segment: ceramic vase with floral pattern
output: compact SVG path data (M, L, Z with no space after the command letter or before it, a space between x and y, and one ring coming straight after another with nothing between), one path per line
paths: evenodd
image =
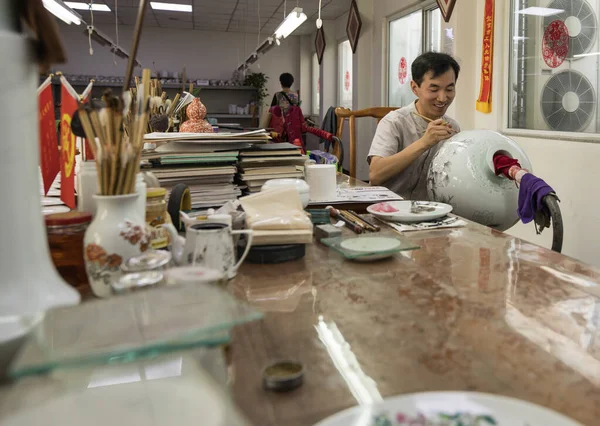
M99 297L109 297L111 293L111 284L119 280L121 276L121 266L125 261L146 251L149 247L149 236L146 231L144 218L140 215L137 205L138 194L130 194L126 195L106 196L94 196L97 206L97 213L86 232L84 240L84 255L89 282L95 295Z

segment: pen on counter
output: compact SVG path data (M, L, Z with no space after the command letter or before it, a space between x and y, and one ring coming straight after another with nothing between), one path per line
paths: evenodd
M373 232L379 232L381 228L380 227L358 215L355 211L349 210L348 209L348 213L352 215L365 224L367 229L368 229Z
M344 216L336 209L331 206L325 207L328 209L331 217L339 220L343 221L349 229L358 234L363 234L364 228L358 225L351 220Z

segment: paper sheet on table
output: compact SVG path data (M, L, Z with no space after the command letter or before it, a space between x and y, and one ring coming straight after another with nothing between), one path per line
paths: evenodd
M246 214L246 222L248 227L254 230L310 230L312 234L313 225L309 217L303 208L300 198L296 189L292 187L284 187L265 191L242 198L239 200Z
M386 201L392 201L403 200L403 198L387 188L378 186L350 187L346 187L338 186L336 192L336 198L334 199L323 201L311 201L312 203L325 204L367 203L376 203Z
M468 224L466 221L459 219L449 223L437 222L426 222L407 224L395 222L390 222L379 219L378 220L388 225L394 229L400 232L423 231L438 229L451 228L457 228L464 227Z

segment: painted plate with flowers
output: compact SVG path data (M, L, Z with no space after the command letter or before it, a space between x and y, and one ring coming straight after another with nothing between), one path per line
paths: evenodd
M357 406L333 415L314 426L582 426L581 424L546 408L521 400L489 394L465 392L428 392L395 396L373 405Z

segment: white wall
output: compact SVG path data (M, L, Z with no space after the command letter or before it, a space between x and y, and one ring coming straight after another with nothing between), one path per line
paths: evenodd
M547 181L557 192L562 202L561 207L565 229L564 254L600 267L600 257L596 254L600 249L600 224L596 219L596 213L600 208L596 185L599 180L597 162L600 157L600 144L528 137L512 136L526 152L534 167L534 173ZM451 21L446 25L454 29L455 39L455 55L462 68L458 84L457 96L451 112L464 129L484 128L502 131L504 127L504 92L507 85L508 73L504 47L509 37L507 28L510 1L496 1L496 16L493 97L492 114L483 114L475 111L475 102L478 95L481 64L481 45L483 30L483 14L484 2L480 0L459 0L456 4ZM385 27L387 18L398 13L428 2L408 0L377 0L372 3L372 9L359 1L359 9L370 25L364 25L354 63L359 68L355 86L357 107L385 105ZM511 234L549 248L552 231L547 229L541 236L536 235L533 225L518 224L507 232ZM359 152L367 149L374 130L359 126L361 134ZM325 91L337 90L337 75L334 70L331 74L327 73L322 80ZM336 32L346 22L344 17L336 21L327 42L332 42ZM327 63L336 57L325 58L324 68L337 67L337 62ZM363 159L359 158L359 170L365 165L360 165ZM359 177L364 177L364 167Z
M241 33L212 32L144 27L138 53L138 59L144 67L159 71L181 72L185 65L188 77L207 79L230 79L234 70L255 50L257 37ZM124 76L127 61L113 57L108 48L93 42L94 56L89 55L88 39L83 33L83 28L79 26L60 24L60 31L68 54L69 62L54 68L65 73L110 76ZM289 36L279 47L275 47L256 62L250 70L257 72L263 72L269 76L268 91L271 96L280 89L279 75L284 72L291 72L299 81L300 71L300 36ZM119 29L120 37L119 44L127 51L130 47L133 28L124 26ZM110 26L97 27L115 41L114 28ZM139 67L135 73L141 74Z

